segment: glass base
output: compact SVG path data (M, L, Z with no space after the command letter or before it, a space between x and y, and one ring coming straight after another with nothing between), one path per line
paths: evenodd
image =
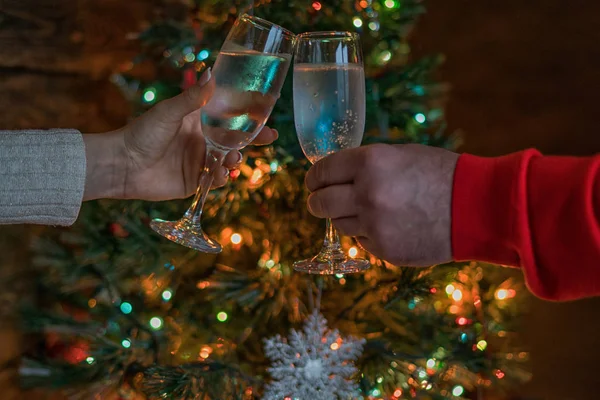
M334 257L330 256L324 256L320 254L313 258L295 262L293 266L296 271L312 274L325 275L358 273L364 271L370 267L370 264L368 260L357 258L351 258L344 255Z
M178 221L166 221L158 219L153 220L150 224L151 229L166 238L176 243L201 252L215 254L219 253L223 250L220 244L207 236L202 230L200 224L195 224L187 218L183 218Z

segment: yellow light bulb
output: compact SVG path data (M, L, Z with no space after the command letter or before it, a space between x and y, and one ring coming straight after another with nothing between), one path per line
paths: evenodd
M233 244L240 244L242 241L242 236L238 233L234 233L231 237L230 239Z
M353 258L357 256L358 254L358 249L354 246L350 248L348 252L348 255Z
M452 292L452 296L453 300L458 301L462 300L463 296L462 291L461 291L458 289L457 289Z

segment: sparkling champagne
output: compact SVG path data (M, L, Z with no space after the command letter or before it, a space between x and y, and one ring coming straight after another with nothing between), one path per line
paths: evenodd
M240 149L246 146L254 139L266 122L278 98L286 76L291 56L260 53L261 52L245 51L223 51L219 54L213 69L213 75L216 82L215 92L208 104L201 111L201 119L204 136L217 147L223 149Z
M294 66L294 104L295 124L300 143L307 158L313 163L326 156L343 149L352 148L360 146L364 132L365 118L365 94L364 71L363 66L356 64L337 64L329 63L321 64L299 63Z

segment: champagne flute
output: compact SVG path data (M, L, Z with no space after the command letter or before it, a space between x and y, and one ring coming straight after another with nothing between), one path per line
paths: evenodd
M207 153L204 169L199 179L199 185L192 205L181 219L176 221L153 220L150 225L153 230L172 241L199 251L210 253L219 253L222 249L221 245L203 232L201 225L202 208L213 181L215 171L219 169L226 154L231 150L239 150L251 143L266 123L279 96L290 64L295 45L296 36L283 28L268 21L247 14L243 14L236 20L223 45L212 70L216 85L215 91L210 100L200 111L201 125L206 142Z
M297 134L304 153L311 163L340 150L360 146L364 131L366 106L365 93L365 82L360 39L357 34L348 32L313 32L299 35L297 39L293 75L294 118ZM330 219L326 220L326 236L320 253L315 257L294 263L295 270L315 274L340 274L357 272L367 269L370 265L367 260L348 257L342 250L338 234Z

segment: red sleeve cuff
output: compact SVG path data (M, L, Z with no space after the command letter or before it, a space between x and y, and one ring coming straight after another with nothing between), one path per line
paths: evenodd
M519 192L526 189L519 184L524 181L520 177L527 169L522 167L533 157L540 154L532 150L522 153L518 153L496 158L484 158L465 154L460 157L456 167L453 191L452 220L452 238L453 256L457 261L475 260L505 265L520 266L519 249L514 241L516 209L523 208L526 204L520 204L522 197Z
M600 157L590 158L564 157L543 157L534 149L497 158L484 158L467 155L461 156L456 167L453 190L452 219L452 246L454 259L461 261L472 260L522 267L528 287L536 296L553 300L568 300L589 296L600 295L600 219L598 210L600 195Z

